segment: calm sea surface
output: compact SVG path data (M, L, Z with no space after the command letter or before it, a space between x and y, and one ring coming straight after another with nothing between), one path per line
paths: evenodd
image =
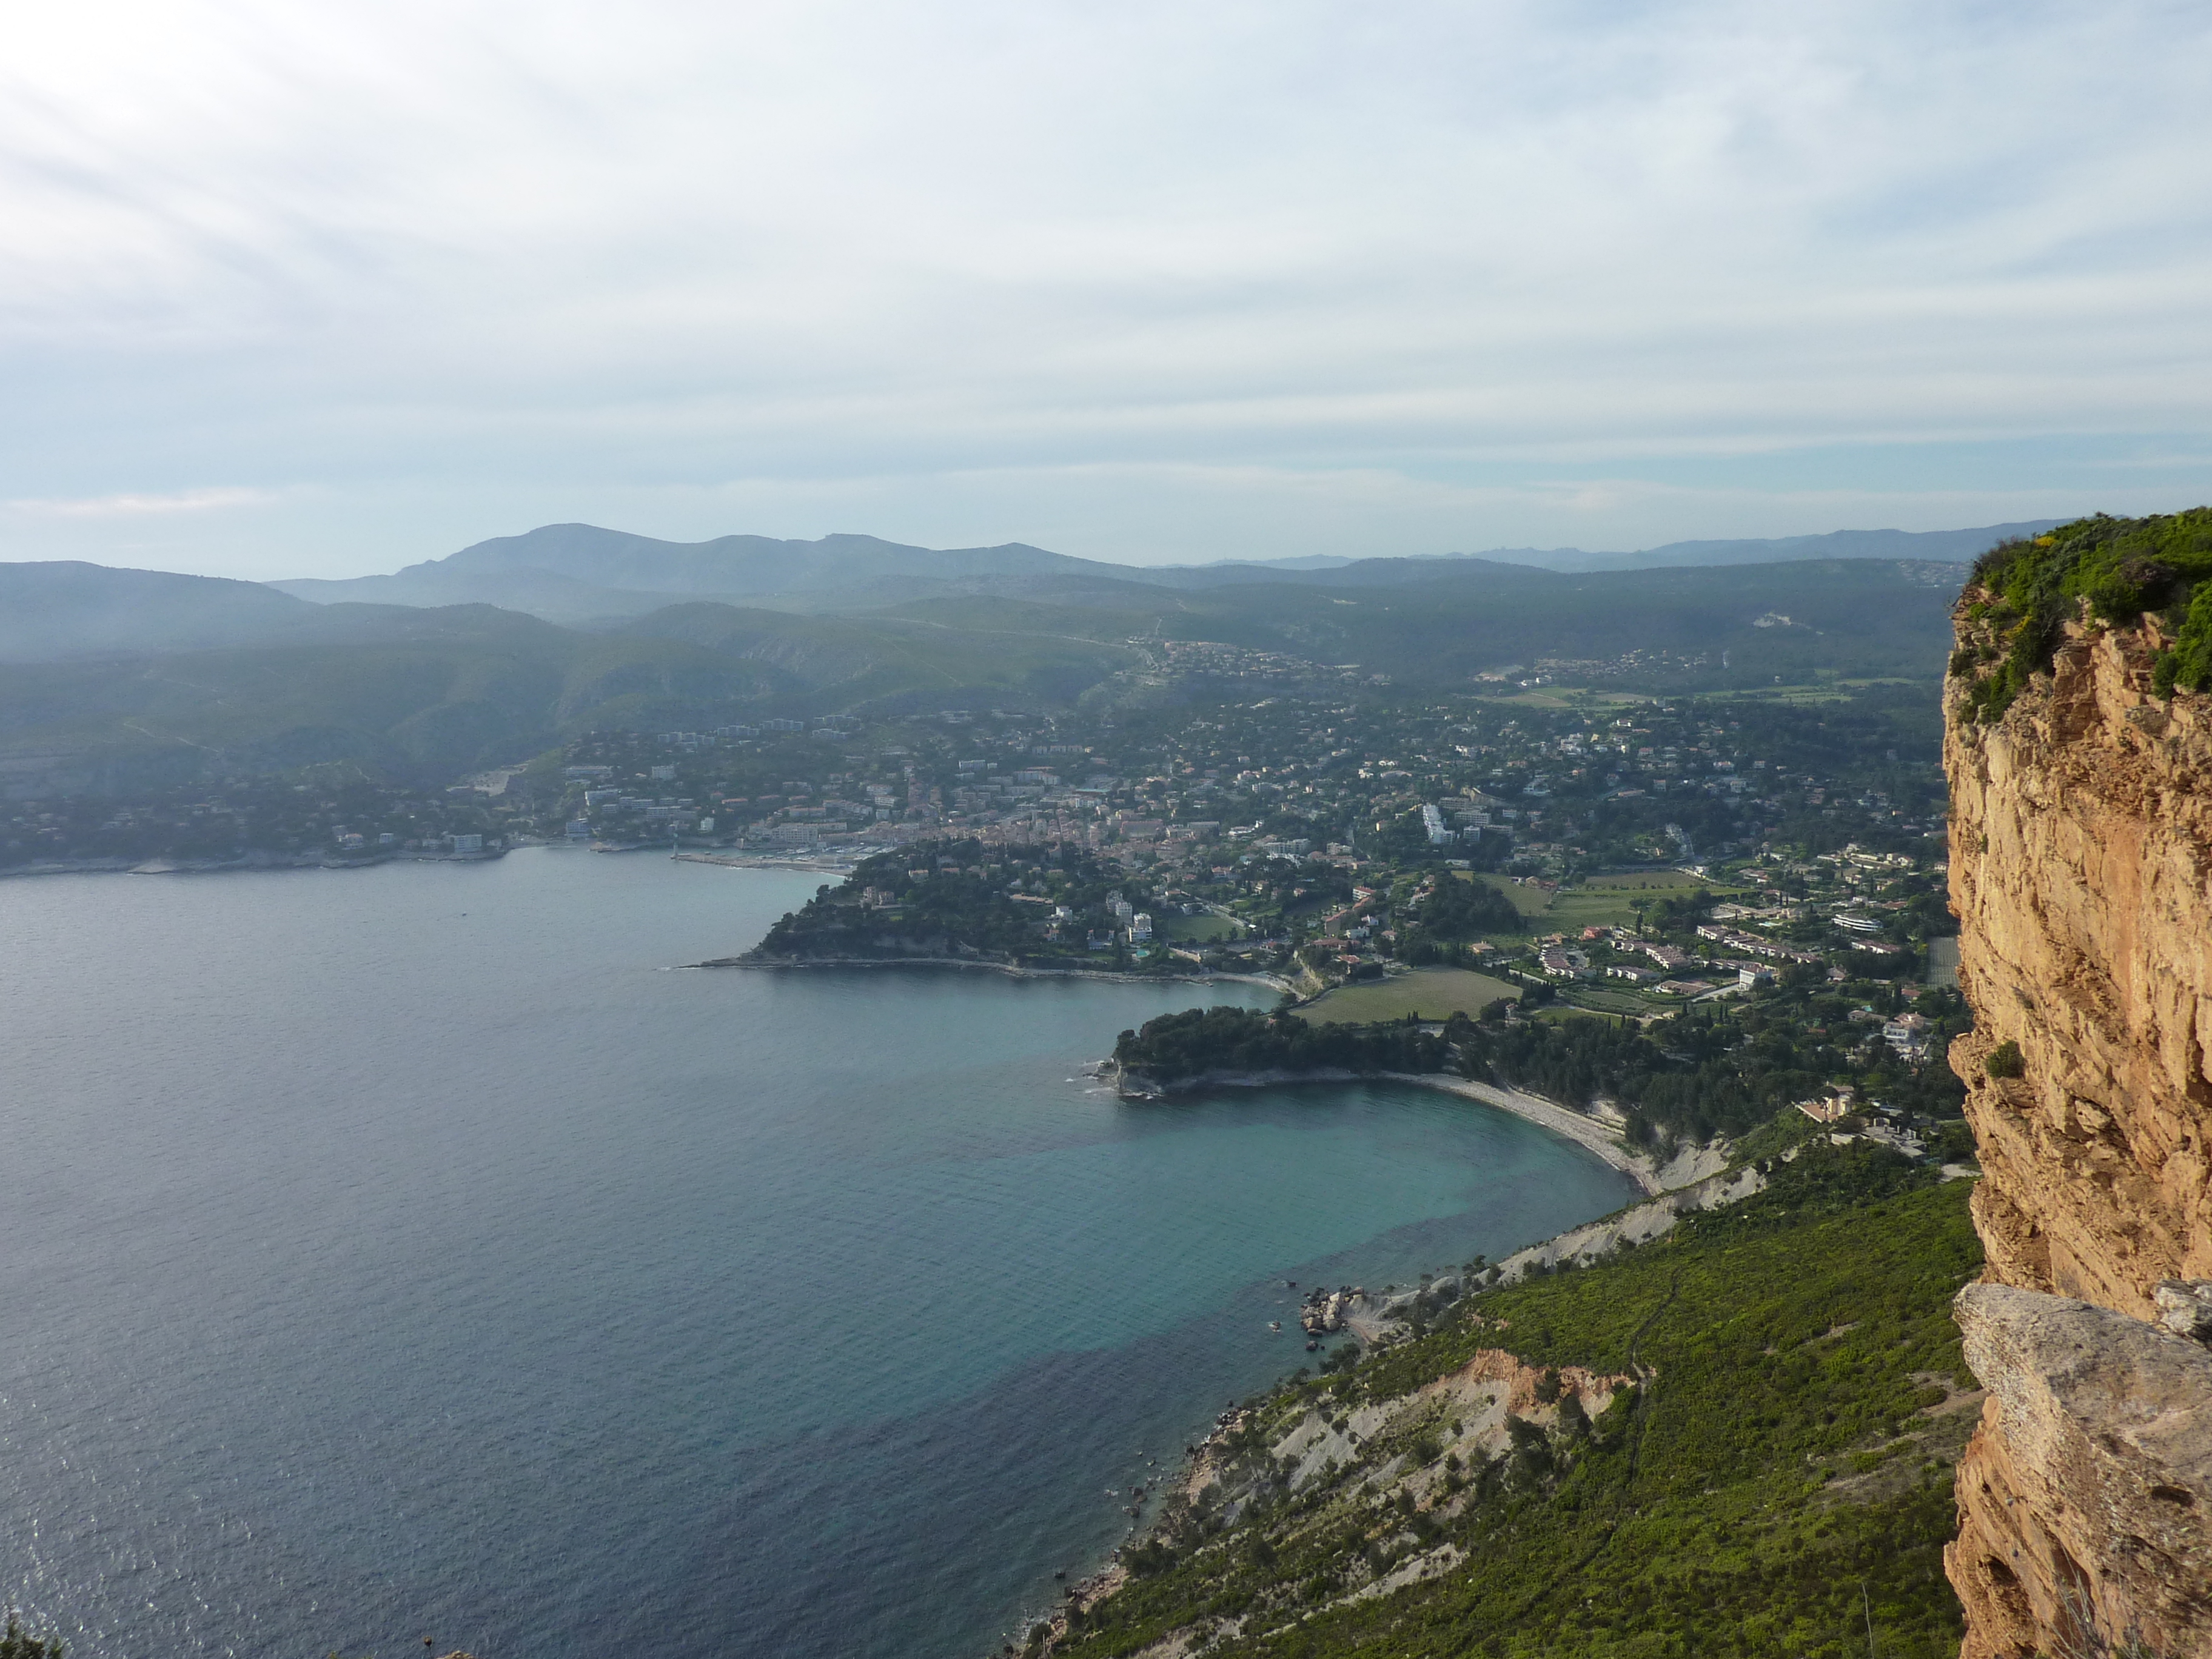
M1200 999L1197 989L894 973L673 972L672 965L744 948L822 878L545 849L483 865L185 878L65 877L0 884L0 1591L59 1626L80 1656L399 1654L464 1646L483 1659L555 1659L611 1651L856 1659L975 1659L1053 1597L1052 1570L1094 1564L1128 1526L1110 1489L1176 1455L1226 1403L1307 1363L1282 1280L1379 1283L1528 1241L1618 1206L1629 1186L1583 1151L1470 1102L1395 1086L1316 1086L1151 1106L1119 1103L1081 1075L1122 1028ZM1214 988L1213 1000L1268 1001L1253 988Z

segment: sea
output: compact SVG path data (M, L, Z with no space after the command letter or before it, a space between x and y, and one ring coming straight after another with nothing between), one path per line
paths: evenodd
M1168 1472L1227 1406L1311 1363L1294 1318L1305 1286L1388 1284L1527 1243L1619 1207L1634 1191L1588 1152L1477 1103L1395 1084L1316 1085L1126 1103L1088 1075L1125 1027L1201 1001L1267 1006L1260 987L1037 980L950 971L687 969L745 948L830 875L543 848L478 864L397 863L359 871L32 878L0 885L0 1593L88 1659L106 1656L392 1656L464 1649L481 1659L575 1659L613 1650L769 1659L983 1659L1129 1535L1128 1490Z

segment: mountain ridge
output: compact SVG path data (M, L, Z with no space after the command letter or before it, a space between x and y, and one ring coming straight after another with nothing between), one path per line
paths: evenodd
M1186 592L1244 586L1369 586L1461 579L1475 573L1561 575L1846 559L1888 559L1961 564L2008 538L2034 533L2055 520L1944 532L1843 531L1794 538L1686 541L1634 553L1590 553L1572 548L1350 558L1327 555L1189 565L1138 566L1077 557L1020 543L938 550L843 532L808 541L736 534L684 544L583 524L558 524L474 544L443 558L421 562L390 574L344 579L294 579L266 584L288 596L322 604L347 599L391 604L494 603L568 625L605 625L659 608L672 596L784 610L865 610L952 596L1049 597L1097 585Z

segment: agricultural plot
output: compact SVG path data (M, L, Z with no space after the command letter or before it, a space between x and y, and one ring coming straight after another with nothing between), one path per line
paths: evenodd
M1428 1019L1443 1019L1457 1010L1475 1017L1492 1000L1518 999L1518 985L1460 968L1423 968L1382 981L1345 986L1328 992L1304 1011L1305 1017L1315 1023L1369 1023L1401 1018L1410 1012Z

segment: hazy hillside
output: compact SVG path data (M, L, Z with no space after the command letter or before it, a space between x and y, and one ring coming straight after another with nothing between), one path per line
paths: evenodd
M1132 580L1109 566L1027 571L1005 578L1023 593L944 592L862 613L811 614L692 599L581 629L495 606L317 605L251 585L76 567L0 567L22 599L9 617L17 660L0 663L0 784L9 789L107 790L138 780L344 760L430 783L529 756L560 738L592 727L663 729L858 709L878 715L971 706L1059 707L1085 696L1206 696L1230 684L1178 682L1170 641L1212 641L1268 654L1265 676L1339 684L1379 676L1410 687L1474 686L1474 675L1507 669L1644 691L1806 683L1820 675L1937 678L1945 659L1956 566L1868 559L1571 575L1477 561L1396 560L1183 589ZM1034 550L981 550L976 562L1024 564ZM617 573L635 580L659 555L648 547Z
M1784 538L1707 539L1671 543L1641 550L1592 551L1577 548L1498 548L1425 557L1431 564L1466 560L1527 566L1565 573L1851 558L1970 562L2002 540L2039 534L2063 521L2051 519L1957 530L1912 532L1893 530L1844 531ZM1196 576L1215 575L1235 580L1242 570L1316 572L1339 569L1364 562L1347 556L1315 555L1278 559L1226 561L1196 566L1170 568Z
M0 563L0 663L49 663L122 658L222 647L374 646L429 641L481 640L489 629L541 626L534 617L477 604L440 607L356 603L313 605L252 582L70 562Z
M0 661L33 661L264 641L328 624L328 614L261 584L162 572L114 568L78 562L0 563Z
M1683 541L1633 552L1591 552L1575 548L1492 550L1480 556L1489 560L1522 563L1567 573L1772 562L1803 560L1864 559L1922 561L1969 563L2002 540L2041 533L2062 520L2025 521L1962 530L1912 532L1894 530L1846 531L1784 538Z
M489 606L417 613L434 621L417 638L386 643L283 646L168 653L114 660L0 665L0 772L12 786L98 791L144 779L265 769L350 759L374 769L441 783L475 766L520 757L550 742L563 720L672 698L717 702L761 690L758 671L678 644L594 640Z
M15 790L107 791L144 781L351 760L377 772L440 784L479 767L520 760L574 732L598 727L692 727L766 715L809 715L864 704L887 711L1003 701L1048 705L1066 702L1135 658L1127 647L896 618L862 623L693 603L662 609L617 632L580 632L485 605L398 611L395 624L380 607L334 606L337 621L359 611L386 638L143 654L122 659L0 665L0 782Z
M779 600L781 608L815 608L825 601L854 600L875 605L1046 575L1097 573L1114 577L1122 570L1016 544L994 548L933 550L894 544L867 536L834 535L809 542L736 534L696 544L673 543L585 525L559 525L477 544L446 558L410 566L392 575L339 581L300 580L271 584L290 595L324 603L346 599L407 604L494 603L569 623L635 616L681 595L735 602Z
M965 696L1049 704L1066 702L1138 658L1122 641L1129 631L1116 617L1112 625L1083 635L1049 627L1053 614L989 600L951 602L975 608L946 618L898 613L865 617L801 616L703 601L671 606L624 623L617 636L680 641L775 671L792 687L815 696L833 694L839 706L922 699L957 702Z
M881 614L961 626L1023 629L1036 633L1218 641L1331 664L1352 663L1413 685L1461 684L1479 672L1557 659L1583 664L1629 686L1668 686L1688 675L1710 686L1803 683L1822 672L1863 677L1939 678L1949 642L1948 611L1963 573L1946 565L1854 561L1572 575L1510 567L1389 561L1391 581L1358 588L1279 581L1165 592L1133 584L1069 584L1059 602L999 599L927 599Z
M2039 524L1937 532L1851 532L1781 540L1686 542L1632 555L1522 549L1474 556L1342 559L1318 556L1271 562L1138 567L1075 558L1020 544L939 550L848 534L802 541L735 535L687 544L582 525L560 525L480 543L445 558L410 566L390 575L271 584L288 595L325 604L344 600L416 605L490 603L571 626L604 624L653 611L675 595L777 610L817 612L870 611L932 599L993 597L1116 606L1133 587L1186 592L1284 586L1333 588L1419 585L1486 577L1502 582L1538 568L1576 572L1865 559L1965 563L2008 534L2032 532Z

